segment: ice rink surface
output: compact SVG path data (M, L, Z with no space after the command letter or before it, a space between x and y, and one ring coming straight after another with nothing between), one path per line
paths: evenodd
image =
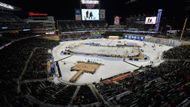
M71 77L77 72L75 71L70 71L71 67L73 67L77 62L78 61L83 61L87 62L88 61L97 62L102 64L98 70L93 74L84 73L76 82L77 83L82 84L95 82L99 82L101 80L99 79L104 79L123 73L137 69L141 66L150 65L151 63L149 62L153 61L153 66L156 66L163 62L161 58L163 52L173 47L158 44L141 41L137 41L124 39L117 40L103 39L86 39L88 40L71 41L67 41L63 42L52 50L53 58L54 56L54 61L59 61L59 66L61 70L62 75L61 80L67 82L71 79ZM97 53L102 52L110 54L110 53L119 54L124 54L126 51L131 52L130 48L117 48L113 46L115 46L119 44L134 44L140 46L143 51L145 51L142 53L149 57L149 59L145 61L133 61L125 59L125 60L130 63L123 62L123 58L106 57L95 55L87 55L79 54L69 55L65 55L61 54L62 51L66 51L64 50L69 47L70 48L76 51L87 52ZM112 46L114 47L112 48L105 48L93 46L91 46L83 45L87 43L93 43L100 44L103 46ZM59 80L56 76L54 80L56 84L57 82L58 84Z

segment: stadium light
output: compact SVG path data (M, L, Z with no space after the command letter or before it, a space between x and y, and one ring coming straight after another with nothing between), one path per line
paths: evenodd
M3 7L9 9L14 10L14 7L8 4L0 2L0 7Z

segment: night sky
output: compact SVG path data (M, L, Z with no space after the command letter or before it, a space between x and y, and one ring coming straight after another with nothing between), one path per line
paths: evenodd
M180 19L184 19L185 16L189 14L188 9L190 4L189 0L135 0L102 0L100 1L101 5L101 8L106 9L106 17L107 21L110 21L114 18L112 17L117 15L121 16L123 20L124 19L129 16L133 15L144 14L151 16L152 15L156 15L159 8L161 8L164 10L163 17L167 17L166 18L175 20ZM75 16L75 9L80 8L80 0L0 0L0 1L19 7L26 13L29 11L38 12L48 13L50 15L55 16L56 19L70 20L74 20ZM134 2L129 3L131 2L130 1L136 1Z

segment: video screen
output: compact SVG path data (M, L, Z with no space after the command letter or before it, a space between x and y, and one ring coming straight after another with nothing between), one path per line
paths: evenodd
M83 21L88 20L86 21L91 20L99 20L99 9L82 9L82 19Z
M156 21L157 17L146 17L145 24L156 24Z

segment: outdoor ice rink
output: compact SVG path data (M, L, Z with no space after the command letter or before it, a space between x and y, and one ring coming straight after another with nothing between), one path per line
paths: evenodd
M76 61L86 61L84 62L90 61L99 63L104 64L99 67L99 69L93 74L85 73L82 75L80 77L75 83L82 84L90 83L94 82L98 82L101 80L99 79L104 79L123 73L131 71L131 72L137 69L141 66L151 65L150 61L151 62L152 60L153 64L152 65L155 66L159 65L163 61L161 57L163 52L173 47L152 43L148 42L131 40L123 39L116 40L104 39L86 39L88 40L68 41L64 41L60 43L57 47L53 48L52 52L54 59L54 61L58 61L59 66L62 74L62 78L55 77L54 80L55 83L64 82L69 82L70 78L75 75L76 71L70 71L73 66L78 62ZM147 60L140 61L136 61L127 59L125 63L122 58L111 57L99 56L95 54L108 54L108 55L112 54L117 55L117 54L121 55L125 55L126 53L131 54L133 47L115 47L118 45L123 45L121 44L126 44L135 45L133 44L140 46L143 51L142 53L147 56L149 56ZM78 54L65 55L61 53L67 49L68 49L68 47L73 51L80 53L90 53L94 54L94 55ZM87 44L99 44L102 46L92 46Z

